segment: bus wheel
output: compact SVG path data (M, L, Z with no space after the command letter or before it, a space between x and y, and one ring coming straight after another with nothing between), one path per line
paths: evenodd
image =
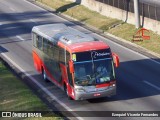
M68 91L66 85L64 85L64 90L69 100L72 100L72 98L68 95Z
M42 69L42 75L45 82L49 82L48 78L47 80L47 75L44 69Z

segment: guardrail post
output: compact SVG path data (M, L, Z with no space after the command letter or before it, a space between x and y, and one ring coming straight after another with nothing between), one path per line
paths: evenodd
M139 8L139 0L134 0L134 6L135 20L135 25L137 29L140 27L140 21Z

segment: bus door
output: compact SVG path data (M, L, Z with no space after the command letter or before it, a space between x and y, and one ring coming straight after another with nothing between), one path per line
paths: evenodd
M72 75L74 74L70 71L69 63L70 55L66 50L66 57L67 65L66 63L67 70L68 82L66 83L68 83L67 87L68 91L68 95L72 97L73 99L74 97L74 90L73 79Z
M67 67L68 81L68 86L67 86L69 97L70 95L73 99L74 97L74 89L72 77L72 73L70 73L69 68L70 67Z

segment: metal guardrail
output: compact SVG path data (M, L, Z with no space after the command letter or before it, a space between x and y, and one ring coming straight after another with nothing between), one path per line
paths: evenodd
M144 17L150 18L155 20L160 21L160 2L159 4L153 3L155 2L151 0L149 4L149 2L145 2L145 0L140 0L139 5L139 9L140 15L142 15ZM97 1L102 2L102 3L110 5L126 11L134 13L134 5L133 0L94 0ZM154 4L151 4L152 3Z

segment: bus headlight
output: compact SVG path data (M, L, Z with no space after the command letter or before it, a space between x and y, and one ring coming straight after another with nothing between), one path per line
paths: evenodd
M75 91L78 92L85 92L85 89L83 88L75 88Z

